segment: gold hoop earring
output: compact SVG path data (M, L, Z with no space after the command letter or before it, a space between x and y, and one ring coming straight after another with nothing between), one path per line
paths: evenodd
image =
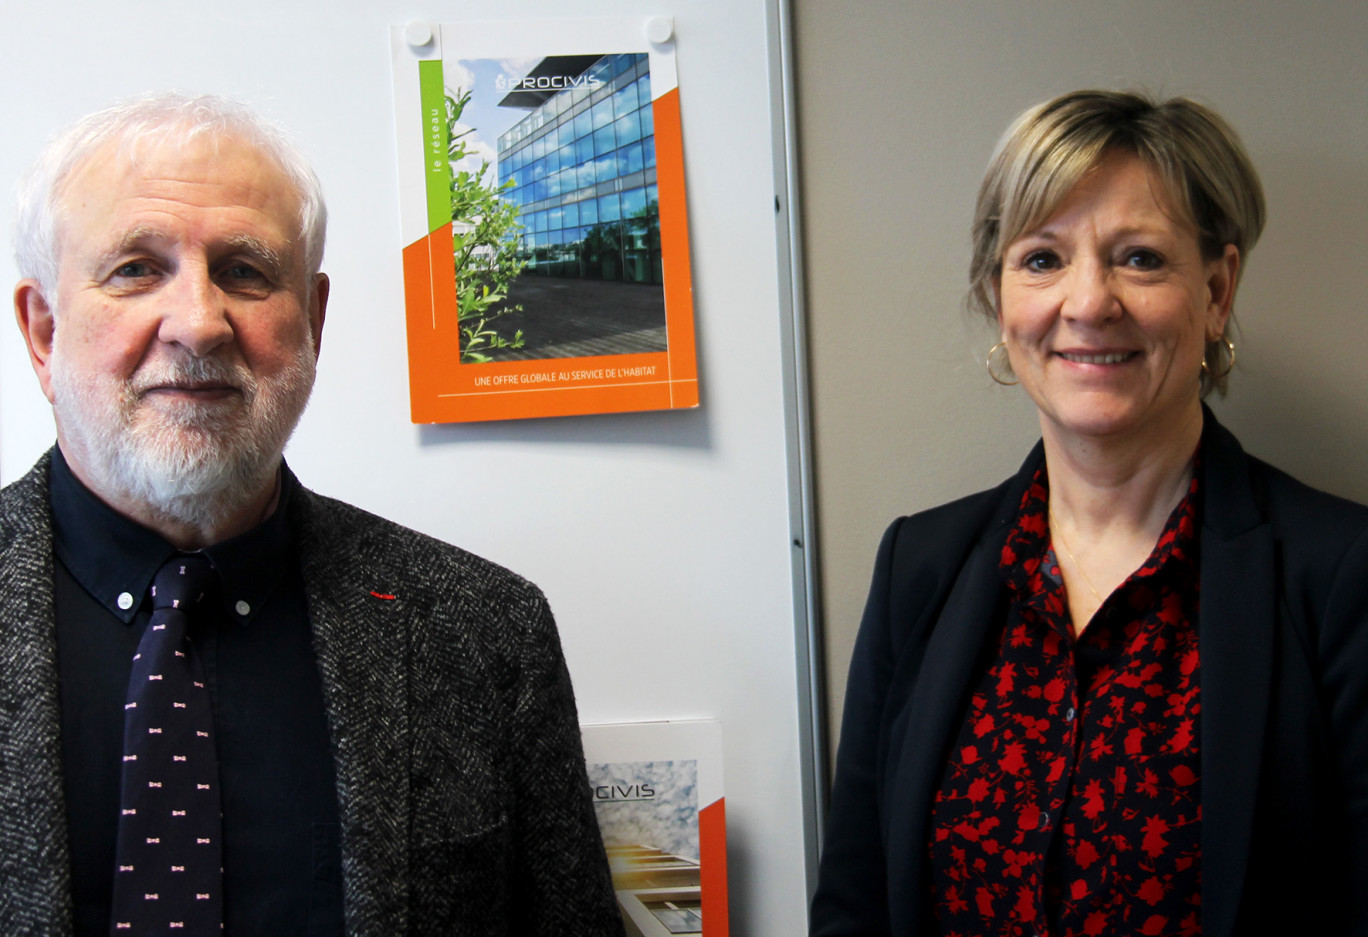
M1229 359L1224 369L1218 373L1212 370L1208 364L1205 354L1202 359L1201 364L1202 371L1212 378L1217 379L1226 377L1231 371L1235 362L1236 353L1234 344L1227 338L1223 336L1220 339L1226 347Z
M994 368L994 357L1001 348L1005 353L1006 347L1005 341L1001 341L991 348L985 360L985 365L991 379L1002 386L1015 386L1020 382L1016 380L1005 380L998 376ZM1008 373L1010 373L1010 359L1004 354L1003 359Z

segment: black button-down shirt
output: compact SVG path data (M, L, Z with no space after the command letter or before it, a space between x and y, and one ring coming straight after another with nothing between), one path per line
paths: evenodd
M227 935L339 934L343 932L338 813L334 773L321 682L311 641L304 590L287 521L288 504L298 484L288 469L282 469L279 503L273 515L253 530L203 551L221 577L223 602L207 620L193 622L190 636L202 663L214 711L224 817L225 923ZM115 512L82 485L57 451L52 462L50 497L55 535L55 593L63 760L77 934L107 935L119 815L124 706L132 658L151 613L147 593L156 569L177 550L158 535Z

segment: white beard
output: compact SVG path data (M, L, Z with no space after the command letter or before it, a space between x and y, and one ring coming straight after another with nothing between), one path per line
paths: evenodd
M54 412L63 430L64 439L97 491L149 507L160 517L201 529L212 529L233 516L270 484L285 446L307 403L315 376L315 359L310 343L304 342L290 365L277 376L261 383L243 363L230 364L215 357L197 358L182 352L168 352L141 366L129 380L96 373L72 374L65 365L61 325L55 330L50 369ZM210 381L238 387L242 396L202 403L181 401L168 408L144 399L146 389L173 381Z

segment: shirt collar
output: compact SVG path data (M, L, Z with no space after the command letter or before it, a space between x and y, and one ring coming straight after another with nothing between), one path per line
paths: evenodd
M1021 499L1016 522L1009 533L1000 557L1000 573L1007 585L1020 596L1040 594L1045 588L1042 578L1057 581L1060 577L1052 552L1048 515L1049 485L1047 467L1043 462L1037 469ZM1166 569L1195 583L1198 573L1197 532L1201 506L1201 479L1202 451L1200 443L1193 455L1193 477L1184 496L1171 512L1155 545L1145 562L1126 581L1154 576Z
M118 513L93 494L72 472L59 448L55 448L51 466L49 499L53 517L55 554L85 590L125 625L133 620L159 567L178 550L158 534ZM203 550L221 578L229 619L248 624L267 602L286 573L292 553L288 514L288 503L299 483L282 463L278 504L270 516L255 528Z

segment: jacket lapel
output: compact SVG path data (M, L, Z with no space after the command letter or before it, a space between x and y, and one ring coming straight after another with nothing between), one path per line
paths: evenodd
M327 501L300 487L292 500L292 513L334 751L341 822L345 910L349 935L386 935L408 931L409 840L410 792L408 785L409 737L406 630L393 623L404 612L404 598L389 595L366 559L365 544L357 542L358 532L347 529Z
M892 726L889 764L894 766L885 788L890 792L887 828L897 835L887 846L889 882L910 882L916 893L898 896L891 904L892 933L917 934L922 920L911 917L911 909L927 905L921 898L927 880L926 853L931 807L945 764L947 750L962 725L965 699L973 682L985 644L1000 619L1002 582L997 570L1004 531L998 530L979 541L947 598L928 643L912 697Z
M961 568L941 608L918 669L895 679L910 681L915 688L901 711L892 718L888 758L886 831L889 881L907 883L915 890L890 897L890 919L893 934L917 934L928 917L915 917L915 909L928 907L922 897L929 877L926 861L930 815L949 747L961 727L966 699L981 665L983 650L1002 620L1003 584L999 570L1002 547L1017 514L1022 494L1043 461L1043 447L1038 443L992 509L987 529L962 562L951 556L944 560Z
M70 934L72 925L68 845L61 771L60 724L56 651L51 520L47 500L47 456L26 476L5 490L0 508L0 570L4 570L5 584L0 591L0 750L0 928L7 933Z
M1199 639L1202 678L1202 802L1203 930L1210 937L1231 935L1242 898L1267 721L1277 611L1275 553L1271 527L1262 519L1250 483L1245 457L1237 441L1207 412L1203 446L1205 511L1202 534Z

